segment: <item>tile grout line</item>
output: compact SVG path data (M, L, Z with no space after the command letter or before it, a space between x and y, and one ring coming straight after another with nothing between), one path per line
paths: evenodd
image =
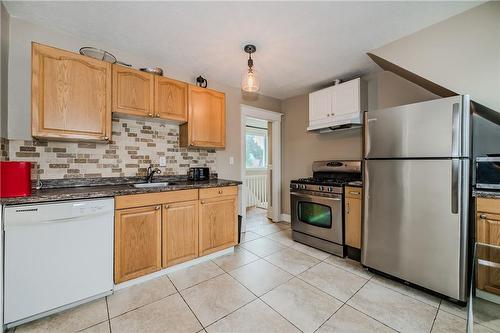
M202 330L204 330L204 326L203 325L199 319L189 305L175 285L168 275L166 275L166 276L172 284L183 301L191 312L198 322L202 328Z
M294 324L280 313L280 312L275 309L263 299L259 297L259 299L273 311L276 313L286 321L292 325L293 327L297 328L298 331L303 332L303 331ZM262 295L263 296L266 294ZM266 293L267 295L267 292Z
M438 307L432 323L431 328L430 327L429 333L431 333L433 329L435 323L439 312L439 307L440 309L441 303L443 301L440 301L438 305Z
M111 321L109 311L108 296L105 296L106 307L107 309L108 319L108 323L109 333L112 333L111 325Z

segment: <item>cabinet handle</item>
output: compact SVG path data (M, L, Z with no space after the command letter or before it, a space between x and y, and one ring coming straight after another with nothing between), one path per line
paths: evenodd
M202 199L201 204L204 204L206 202L203 200Z
M486 217L486 214L480 214L480 219L486 219L487 215Z
M348 215L350 211L350 207L349 203L347 203L346 208L346 212Z
M149 118L150 117L153 117L153 114L152 113L148 113Z
M162 207L160 206L156 206L155 209L158 210Z
M334 116L335 114L336 113L331 113L331 116Z
M164 208L167 209L169 208L169 205L164 205Z
M360 192L357 192L351 191L348 193L355 195L360 195Z
M329 115L331 114L327 114L327 117L331 116Z

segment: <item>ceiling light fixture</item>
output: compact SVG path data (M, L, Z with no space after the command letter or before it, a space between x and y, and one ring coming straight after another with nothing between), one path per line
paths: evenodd
M256 47L250 44L244 46L243 50L249 54L248 65L248 69L243 73L242 78L241 87L243 91L254 93L259 91L260 87L260 82L257 71L253 68L253 64L252 53L256 52Z

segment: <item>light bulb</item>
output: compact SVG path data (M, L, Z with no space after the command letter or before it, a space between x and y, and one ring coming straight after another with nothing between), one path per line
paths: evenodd
M241 86L243 91L250 92L258 92L260 88L260 81L258 77L258 74L256 70L252 68L248 68L243 74L242 77L242 81Z

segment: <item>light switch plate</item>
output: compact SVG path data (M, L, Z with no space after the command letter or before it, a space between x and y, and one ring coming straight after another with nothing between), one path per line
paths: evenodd
M166 158L165 156L161 156L159 159L159 164L161 167L165 167L166 165Z
M231 156L229 158L229 165L233 165L234 163L234 158L235 157Z

